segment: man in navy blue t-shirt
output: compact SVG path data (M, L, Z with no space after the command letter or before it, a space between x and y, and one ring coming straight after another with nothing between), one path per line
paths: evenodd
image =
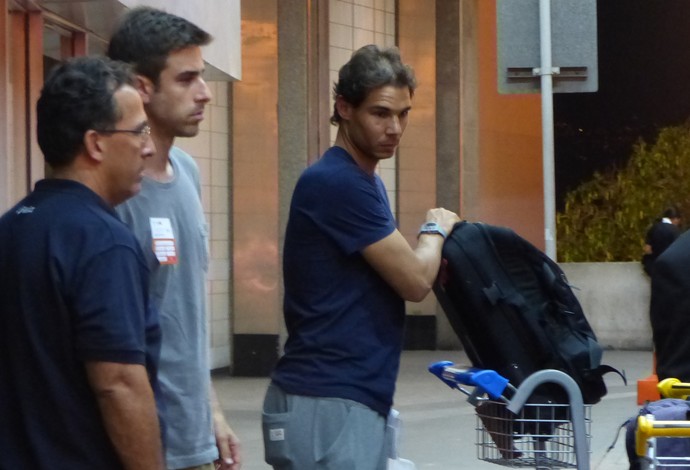
M132 232L119 220L112 207L139 192L145 158L153 152L146 115L128 66L101 58L79 58L58 66L47 79L37 104L37 137L46 161L52 168L52 178L37 182L35 190L0 218L0 457L0 469L163 469L161 429L156 403L157 389L156 377L160 338L157 313L149 308L146 260Z
M331 122L339 126L335 145L303 173L294 191L285 239L283 264L285 288L284 313L288 334L284 353L276 367L264 403L263 426L266 461L277 469L309 469L375 470L386 469L386 418L392 403L402 346L405 300L420 301L429 293L439 269L444 238L459 219L456 214L441 208L429 210L414 250L398 231L382 181L375 172L378 162L393 156L405 129L416 83L412 70L401 62L398 50L366 46L355 52L349 62L341 68L335 90L335 107Z

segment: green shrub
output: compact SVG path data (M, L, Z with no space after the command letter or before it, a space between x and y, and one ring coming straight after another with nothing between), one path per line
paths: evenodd
M638 261L641 257L646 231L669 204L677 204L686 218L690 215L690 129L686 126L662 128L653 146L641 141L634 146L632 154L625 167L595 174L593 178L566 195L564 212L557 214L557 239L558 261L565 262L606 261Z

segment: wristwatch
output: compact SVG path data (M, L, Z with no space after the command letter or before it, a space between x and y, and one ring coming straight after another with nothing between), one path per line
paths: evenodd
M440 225L435 222L427 222L422 224L419 231L419 235L426 234L436 234L441 235L444 239L447 237L447 233L440 227Z

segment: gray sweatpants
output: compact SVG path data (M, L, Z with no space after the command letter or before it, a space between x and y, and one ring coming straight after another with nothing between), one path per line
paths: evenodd
M388 454L385 443L386 419L371 409L357 402L345 399L313 397L287 394L272 383L268 388L264 402L262 417L262 422L265 456L266 462L276 470L386 470Z

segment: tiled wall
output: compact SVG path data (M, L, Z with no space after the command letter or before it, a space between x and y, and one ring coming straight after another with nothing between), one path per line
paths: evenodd
M176 144L194 157L199 167L202 186L202 200L207 221L209 225L209 242L210 258L207 293L207 311L209 323L211 366L214 368L227 366L229 357L230 307L229 279L230 271L229 240L229 169L228 82L208 82L214 98L206 109L205 118L201 125L199 134L193 138L176 140Z
M337 81L338 71L350 58L353 51L367 44L376 44L383 47L395 45L395 0L329 0L330 81L331 87ZM397 205L396 196L396 158L381 161L378 171L387 189L389 199L395 214ZM331 143L336 139L337 126L331 126ZM333 99L331 95L331 110L333 105Z

